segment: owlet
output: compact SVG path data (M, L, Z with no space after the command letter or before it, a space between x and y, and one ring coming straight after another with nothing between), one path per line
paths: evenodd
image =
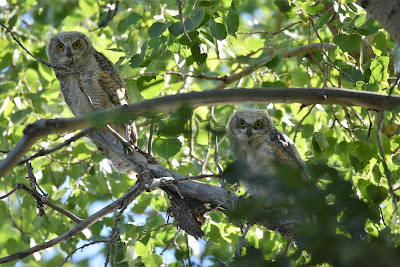
M72 32L61 32L53 36L48 43L46 50L50 63L61 66L65 66L77 73L72 73L58 69L54 69L56 76L60 83L60 88L66 102L71 111L76 115L84 114L129 103L128 97L124 83L119 73L111 61L93 47L91 42L85 34L78 32L70 31ZM132 173L132 171L127 163L107 148L101 145L93 139L90 139L109 160L116 171L126 173ZM126 125L111 125L114 131L124 138L127 138L134 145L136 145L136 128L134 123Z
M240 178L241 183L249 194L259 198L268 198L268 194L273 194L272 188L269 188L270 181L265 181L274 179L280 175L279 171L283 168L290 168L299 172L301 178L307 180L308 174L305 164L301 158L294 144L290 138L276 129L273 124L272 120L263 110L249 109L239 110L231 115L226 128L228 137L232 151L236 159L246 164L248 168L247 176Z

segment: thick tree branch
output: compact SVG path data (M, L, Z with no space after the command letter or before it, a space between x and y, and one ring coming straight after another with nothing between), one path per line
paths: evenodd
M55 133L62 133L95 126L99 126L100 122L103 124L115 122L115 118L119 118L124 117L126 121L155 112L166 113L172 112L183 106L188 106L194 108L207 105L208 106L228 104L237 104L241 103L250 104L273 103L301 103L305 105L322 104L338 104L348 106L358 106L369 109L380 110L386 95L371 92L341 89L324 88L320 89L289 88L285 89L279 88L259 89L261 88L247 89L241 89L219 90L213 90L201 92L194 92L183 94L179 94L157 98L101 111L83 116L79 116L74 118L41 120L27 126L22 137L14 149L8 153L6 158L0 162L0 177L4 177L8 173L16 166L21 158L29 151L36 141L45 136ZM392 96L388 102L388 107L400 104L400 96Z

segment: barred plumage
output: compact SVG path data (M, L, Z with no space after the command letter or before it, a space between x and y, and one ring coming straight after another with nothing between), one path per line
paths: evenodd
M275 189L269 188L268 184L271 185L271 181L265 180L272 180L279 176L278 169L281 167L288 167L292 169L300 171L300 177L307 180L309 178L306 166L304 162L301 158L293 142L284 134L278 131L274 126L271 118L262 110L251 109L236 111L230 118L227 125L227 136L229 140L232 151L236 159L245 163L248 167L248 177L242 177L241 181L247 192L257 197L266 198Z
M67 104L71 110L75 115L84 114L129 103L128 97L124 83L120 75L112 62L106 57L95 49L87 36L83 33L71 31L73 32L61 32L51 38L47 46L46 51L50 62L57 65L63 65L77 72L77 74L73 74L62 70L55 69L56 76L60 83L60 88ZM127 163L109 150L91 139L91 140L98 148L111 162L115 170L119 172L133 173ZM129 132L128 139L131 141L132 145L136 145L136 128L134 122L127 125L111 125L112 128L123 137L126 138Z

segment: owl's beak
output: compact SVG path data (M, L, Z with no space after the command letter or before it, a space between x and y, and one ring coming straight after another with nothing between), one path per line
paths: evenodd
M247 127L246 135L249 137L251 137L252 133L252 128L251 127Z
M67 57L72 58L72 53L70 48L68 46L67 51Z

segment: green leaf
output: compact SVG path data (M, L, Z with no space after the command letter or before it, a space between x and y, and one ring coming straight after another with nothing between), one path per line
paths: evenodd
M148 34L150 38L158 37L161 36L172 23L173 22L170 22L166 24L159 22L155 22L148 30Z
M174 36L176 37L183 33L183 28L181 22L174 22L176 23L172 23L168 28L169 32Z
M150 249L151 242L147 242L147 245L144 244L140 241L136 241L134 248L135 246L135 252L140 256L144 256L148 254Z
M160 76L143 76L137 79L137 88L139 89L140 93L144 98L149 99L153 98L159 95L159 94L162 90L164 87L164 79Z
M166 159L168 159L177 154L180 150L182 146L182 143L176 138L172 138L166 139L162 138L158 138L154 140L153 145L153 151L160 156Z
M288 0L275 0L274 3L282 13L287 13L291 11L293 7L289 4Z
M53 193L51 197L51 198L53 201L57 201L57 200L61 199L62 196L64 196L67 190L67 188L63 188L63 189L58 190Z
M186 30L188 33L193 31L200 26L200 25L204 18L205 14L205 12L200 9L196 8L193 17L185 20L184 23ZM183 29L182 24L181 22L177 22L173 23L168 27L169 31L172 35L176 37L184 33Z
M359 46L361 42L361 38L359 35L355 34L348 35L344 34L340 34L334 37L334 43L338 45L341 49L341 50L345 52L349 52L355 49Z
M201 65L206 61L207 57L207 53L206 51L202 51L201 46L205 44L199 43L201 42L196 42L191 48L192 56L193 54L193 59L197 64Z
M386 35L382 32L378 32L374 37L372 49L373 49L375 54L378 56L386 56L387 54L387 44Z
M140 66L143 63L145 55L148 45L148 41L145 41L141 48L141 53L133 56L130 60L130 67L132 68L136 68Z
M233 0L231 6L227 15L226 21L227 25L227 30L228 34L233 35L231 36L236 36L236 32L238 31L239 23L239 16L237 12L236 13L236 8L234 3Z
M309 81L309 77L306 70L303 66L299 66L301 67L297 68L291 72L292 79L295 86L298 87L302 87L306 85Z
M329 145L329 144L326 138L322 133L318 132L314 132L313 137L313 138L317 143L321 151L323 151L327 149Z
M214 37L218 40L224 40L227 36L227 32L224 24L218 23L217 23L212 19L210 19L209 23L210 31L213 37Z
M284 82L280 81L277 81L273 82L263 82L262 85L263 88L278 88L276 87L286 88L287 86Z
M374 202L374 203L378 205L384 201L386 199L387 195L387 190L385 187L381 186L377 186L373 184L369 184L366 188L366 191L370 200Z
M0 64L0 70L2 70L7 67L11 65L12 63L12 54L10 53L6 53L2 58Z
M315 30L319 30L321 28L326 25L326 23L332 19L333 15L333 13L331 12L327 12L325 13L320 17L318 19L315 23Z
M282 57L282 54L278 54L276 55L275 55L267 61L264 65L266 67L270 69L272 69L278 66L281 61Z
M154 254L149 254L142 257L142 260L146 267L157 267L162 266L163 262L163 258L159 255L157 254L152 253Z
M325 7L323 3L319 3L315 4L307 3L307 1L304 7L304 8L307 13L311 15L316 15L324 10Z
M129 15L124 18L118 23L117 30L122 33L131 28L133 28L133 25L137 24L137 23L141 18L142 17L138 14L134 12L131 12Z

